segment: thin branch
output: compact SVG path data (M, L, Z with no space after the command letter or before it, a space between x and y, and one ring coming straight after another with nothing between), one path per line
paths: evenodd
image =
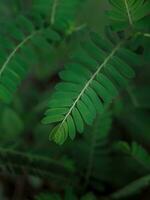
M150 33L144 33L143 35L146 37L150 37Z
M74 28L73 32L77 32L82 30L86 28L87 26L87 24L85 23L83 24L82 24Z
M135 107L139 107L140 106L138 100L134 94L133 93L132 88L128 86L127 89L128 94L132 102Z
M142 36L150 38L150 33L137 32L135 35L136 36L141 36L142 34Z
M147 175L134 181L128 185L116 192L110 195L110 198L114 200L127 197L135 194L140 192L143 189L149 186L150 184L150 174Z
M51 19L50 19L52 26L55 22L56 15L56 11L58 4L58 0L54 0L52 7L51 15Z
M4 172L16 174L21 174L25 171L31 175L40 176L38 177L47 178L51 178L65 180L69 180L74 174L74 170L52 159L50 159L33 155L29 155L25 153L20 153L20 152L9 149L6 149L0 148L0 167Z
M126 8L129 21L129 23L132 27L133 23L130 11L129 6L127 0L123 0L125 1L125 6Z

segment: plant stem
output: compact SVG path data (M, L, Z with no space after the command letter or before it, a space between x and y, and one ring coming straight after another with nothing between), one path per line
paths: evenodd
M2 172L4 171L15 174L21 174L25 171L27 171L29 174L45 178L50 178L66 180L71 179L72 176L73 178L74 172L75 171L67 166L63 165L56 161L51 159L46 158L33 155L28 155L25 153L23 153L9 149L6 149L0 148L0 165Z
M114 200L117 199L128 197L128 196L136 194L136 193L145 188L149 186L150 184L150 174L147 175L134 181L128 185L116 192L110 195L110 198Z

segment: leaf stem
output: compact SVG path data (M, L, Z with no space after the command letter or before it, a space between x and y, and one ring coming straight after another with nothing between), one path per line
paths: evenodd
M129 23L132 27L133 25L133 23L131 15L129 8L129 6L127 2L127 0L125 0L125 6L126 8L129 21Z
M114 200L117 199L124 198L129 196L135 194L141 190L149 186L150 184L150 174L147 175L134 181L128 185L116 192L111 195L110 194L110 198Z
M52 26L55 22L56 12L56 9L58 5L58 0L54 0L52 7L51 15L51 19L50 19Z
M30 155L26 153L22 153L15 150L9 149L0 148L0 169L5 172L19 174L23 173L24 170L28 172L29 174L34 175L45 178L50 178L66 180L71 179L67 177L72 177L74 173L74 170L69 167L62 164L52 159L50 159L38 156L32 155Z
M110 54L104 61L99 67L98 65L98 69L96 71L85 85L76 99L66 115L64 119L60 125L58 129L62 127L64 123L67 119L76 105L77 103L80 99L84 93L90 85L92 82L100 72L101 71L104 66L105 68L105 66L113 56L120 47L122 43L121 41L112 51Z
M3 65L2 64L2 68L0 70L0 78L3 72L7 66L8 64L14 56L19 49L27 42L38 32L35 32L33 33L25 38L22 42L18 44L15 48L10 54L7 58Z

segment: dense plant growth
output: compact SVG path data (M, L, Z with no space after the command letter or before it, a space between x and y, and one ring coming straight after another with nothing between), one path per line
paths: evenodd
M7 0L0 2L1 15L0 20L0 105L0 186L0 199L27 200L77 200L95 200L138 199L146 200L150 198L150 156L149 152L150 132L149 110L150 106L150 83L149 79L150 47L150 0L144 0L40 0Z

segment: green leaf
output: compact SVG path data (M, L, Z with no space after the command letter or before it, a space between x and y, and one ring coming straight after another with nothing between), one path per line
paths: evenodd
M126 62L125 58L129 58L134 62L136 55L127 50L123 47L123 43L121 42L115 46L109 40L105 43L109 44L108 48L104 46L103 39L96 34L92 33L92 39L86 42L82 43L76 51L69 64L66 65L64 70L61 72L59 74L63 82L59 83L55 88L56 90L48 104L48 110L44 119L44 122L51 124L52 123L57 123L56 128L53 129L50 138L54 140L57 144L63 144L68 136L73 140L75 137L77 131L81 133L84 131L84 124L91 125L96 117L97 113L101 113L102 114L106 106L111 102L114 97L118 95L118 89L126 86L128 82L134 75L133 71Z
M0 51L1 55L0 62L0 101L7 103L7 104L11 102L12 98L21 82L26 76L29 68L30 63L34 64L38 62L37 50L49 49L50 45L50 38L52 42L53 38L54 39L53 43L60 41L60 35L56 31L46 27L43 27L44 23L43 21L37 29L37 24L33 24L27 17L21 15L12 23L5 23L3 30L0 37ZM41 19L40 15L37 17ZM7 39L4 38L7 36ZM42 36L45 35L45 37Z
M150 11L149 12L150 3L149 1L139 0L109 0L109 2L112 6L112 9L107 12L108 17L110 18L112 27L116 30L119 31L119 30L123 30L129 27L129 26L136 27L136 23L143 18L148 15Z

